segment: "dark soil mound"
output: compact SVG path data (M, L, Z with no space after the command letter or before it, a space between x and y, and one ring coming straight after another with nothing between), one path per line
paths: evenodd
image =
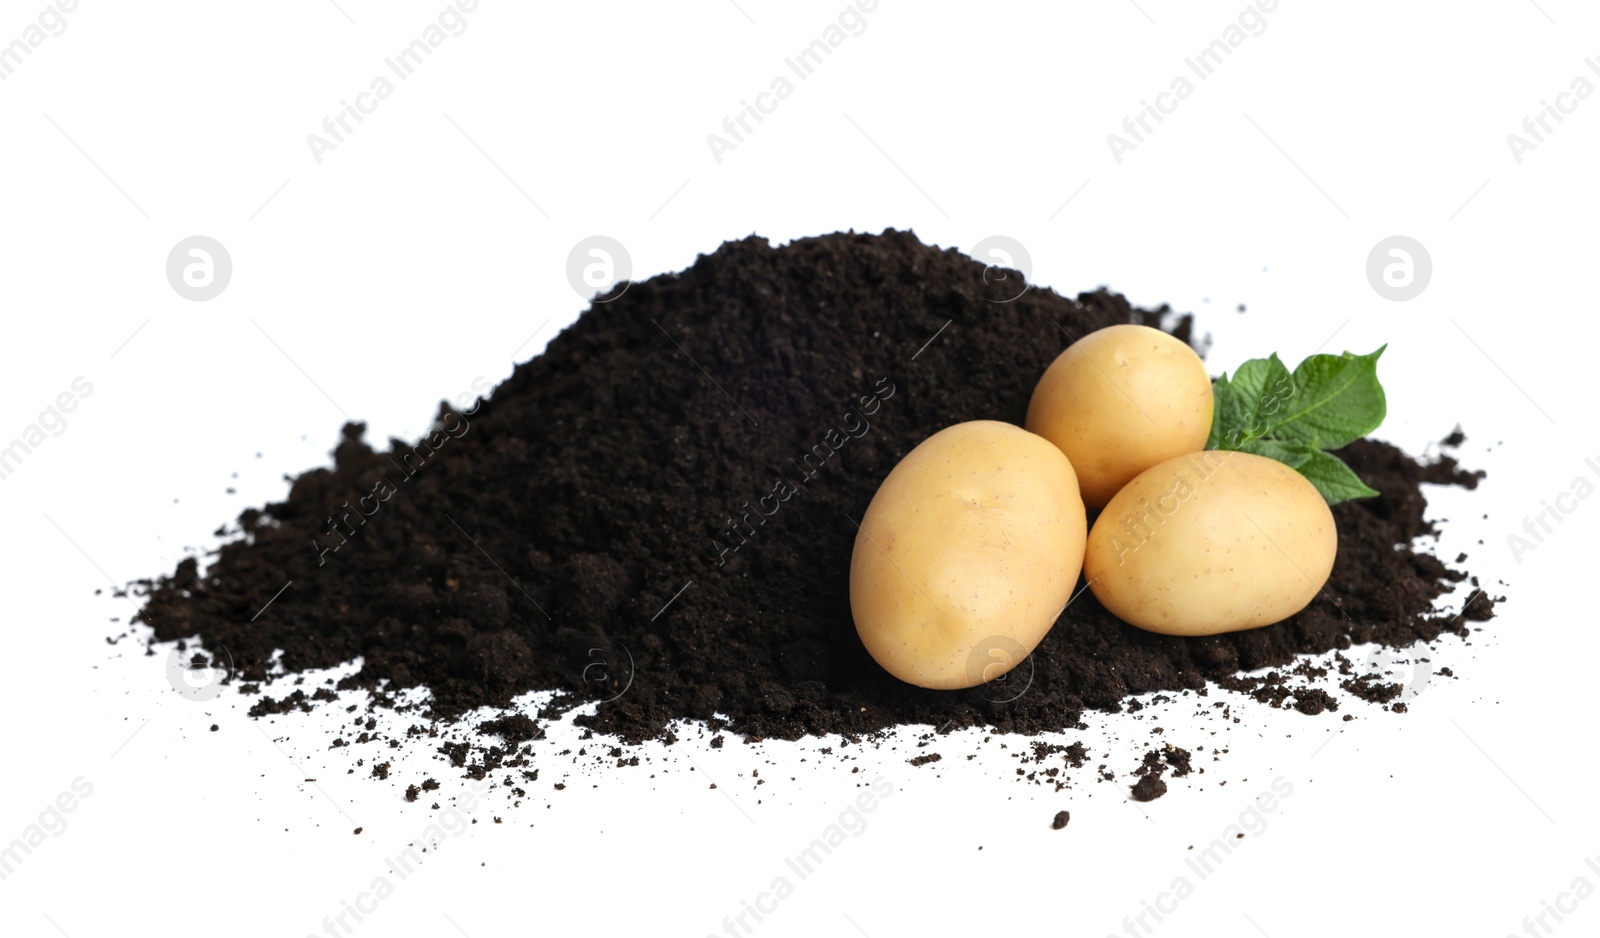
M564 704L607 699L589 725L634 741L661 734L671 719L725 716L735 731L765 737L865 732L909 722L1033 732L1073 727L1085 708L1117 710L1127 694L1224 682L1246 691L1263 685L1233 680L1240 670L1290 664L1298 656L1373 641L1402 647L1491 617L1494 603L1481 593L1459 619L1432 613L1433 600L1466 576L1410 545L1429 531L1420 483L1477 484L1449 458L1424 466L1384 442L1358 441L1340 454L1382 497L1337 506L1340 554L1323 596L1290 621L1255 631L1204 639L1167 638L1124 626L1084 593L1007 685L937 693L898 683L869 659L853 630L846 586L855 525L888 469L924 437L955 422L984 418L1021 422L1036 379L1072 337L1119 322L1160 323L1189 341L1189 319L1139 310L1106 290L1068 299L1034 287L1014 299L1020 278L891 230L881 235L834 234L774 248L758 237L725 245L684 272L629 285L589 311L465 415L443 404L437 431L419 445L393 440L377 451L364 442L362 424L348 425L332 466L299 476L286 500L240 516L241 538L225 546L203 575L194 559L151 585L145 614L160 641L199 635L206 646L225 645L245 682L265 681L274 649L290 673L364 659L350 685L382 690L427 685L444 719L539 688L567 691ZM267 698L255 712L283 709Z

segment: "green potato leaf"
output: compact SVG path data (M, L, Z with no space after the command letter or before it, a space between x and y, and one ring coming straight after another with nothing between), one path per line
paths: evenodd
M1206 450L1220 450L1229 448L1223 444L1231 429L1242 425L1240 394L1234 387L1228 375L1226 373L1213 381L1213 420L1206 445Z
M1300 444L1287 443L1272 439L1253 439L1238 447L1239 450L1279 461L1304 474L1302 468L1317 451Z
M1292 377L1292 389L1276 412L1262 415L1266 428L1262 435L1300 441L1318 449L1335 449L1375 430L1386 416L1386 397L1376 375L1376 363L1386 346L1368 355L1314 355L1297 366Z
M1214 416L1207 446L1211 449L1243 451L1280 461L1306 476L1330 505L1354 498L1371 497L1379 493L1366 486L1351 469L1326 450L1336 449L1376 430L1386 415L1386 397L1376 374L1376 364L1386 345L1369 354L1312 355L1290 372L1277 355L1245 362L1230 377L1225 374L1214 383Z
M1316 487L1330 505L1352 499L1372 497L1381 494L1364 484L1354 471L1338 458L1326 452L1314 449L1308 451L1308 460L1295 468Z
M1222 445L1214 448L1238 449L1246 442L1266 436L1263 423L1281 411L1293 388L1292 376L1275 353L1270 358L1246 361L1235 373L1229 382L1230 396L1226 413L1214 412L1212 435Z

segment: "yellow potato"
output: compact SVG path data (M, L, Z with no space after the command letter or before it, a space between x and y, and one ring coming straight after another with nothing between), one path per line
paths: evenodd
M1055 443L1069 458L1077 474L1084 501L1091 508L1100 508L1140 472L1168 459L1205 448L1213 417L1212 382L1199 356L1186 343L1158 329L1139 325L1118 325L1088 333L1066 348L1050 365L1033 391L1025 423L1027 429Z
M1326 583L1335 559L1338 538L1332 513L1320 493L1296 471L1275 460L1240 452L1205 451L1166 461L1143 472L1113 497L1095 523L1088 540L1084 569L1093 592L1105 607L1128 624L1164 634L1194 636L1250 629L1281 621L1306 607Z
M1025 659L1055 622L1078 582L1086 541L1086 517L1072 465L1061 451L1044 439L1015 426L995 421L973 421L948 427L919 444L889 473L869 504L855 542L850 571L850 600L857 631L872 657L895 677L924 688L951 689L975 686L1000 676Z

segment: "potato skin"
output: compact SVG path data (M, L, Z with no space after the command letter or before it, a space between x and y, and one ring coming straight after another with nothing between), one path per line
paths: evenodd
M1092 592L1109 611L1131 625L1169 635L1198 636L1250 629L1281 621L1309 605L1330 576L1337 550L1337 532L1331 510L1316 489L1293 469L1274 460L1241 452L1206 451L1166 461L1140 474L1112 498L1095 523L1088 540L1084 567Z
M998 677L1027 657L1053 624L1078 584L1086 541L1086 515L1071 463L1052 443L1011 424L975 420L942 429L910 451L887 476L868 507L856 537L850 571L850 605L859 636L872 657L895 677L924 688L942 689L967 688Z
M1186 343L1158 329L1129 324L1108 327L1085 335L1064 350L1044 372L1030 400L1025 427L1058 445L1073 464L1085 503L1091 508L1101 508L1127 483L1144 470L1173 457L1202 450L1209 436L1214 406L1211 380L1201 359Z

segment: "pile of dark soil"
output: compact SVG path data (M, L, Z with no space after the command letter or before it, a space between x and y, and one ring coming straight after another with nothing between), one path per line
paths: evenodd
M1335 507L1341 546L1324 594L1294 619L1264 629L1197 640L1151 634L1121 624L1085 592L1008 683L955 692L926 691L896 681L869 659L853 629L846 588L856 523L889 468L930 433L956 422L984 418L1021 422L1036 379L1072 338L1120 322L1154 323L1192 342L1190 319L1131 307L1122 296L1102 290L1070 299L1033 287L1017 296L1019 277L892 230L880 235L834 234L775 248L759 237L727 244L686 270L614 290L466 414L441 404L438 429L419 445L395 439L374 450L359 423L347 425L332 467L300 475L286 500L241 514L240 533L205 569L193 558L148 587L145 615L159 641L199 636L205 647L226 646L247 692L267 681L275 649L289 675L362 658L361 672L343 682L378 694L421 685L432 690L431 715L444 720L536 690L564 691L555 710L603 699L588 727L633 741L662 736L674 718L696 718L754 737L862 734L909 722L1030 733L1077 727L1083 710L1119 710L1130 693L1223 686L1312 714L1338 705L1322 691L1288 691L1283 675L1244 680L1240 671L1294 665L1298 656L1369 642L1406 647L1490 618L1495 603L1480 591L1459 616L1435 614L1434 600L1468 577L1413 543L1432 533L1421 484L1477 485L1449 456L1424 465L1384 442L1360 440L1338 454L1382 496ZM259 700L255 714L312 704L299 697ZM502 725L508 736L531 739L539 730L528 720Z

